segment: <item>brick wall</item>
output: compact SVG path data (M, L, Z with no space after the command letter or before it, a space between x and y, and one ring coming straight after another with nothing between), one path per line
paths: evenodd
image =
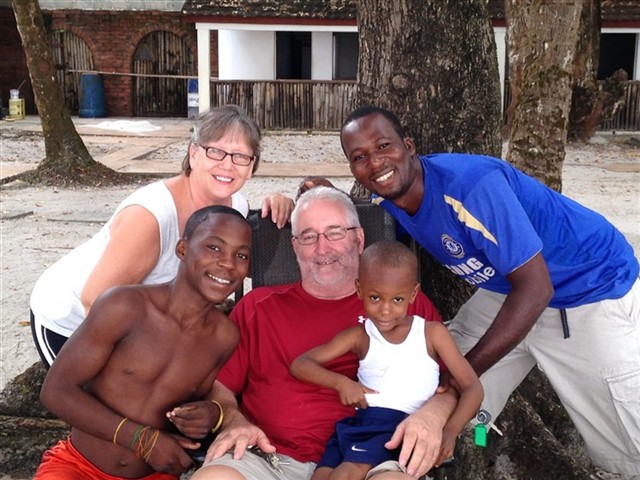
M197 60L197 45L195 24L184 22L180 12L140 11L100 11L78 10L58 10L44 12L52 29L60 29L70 31L82 38L91 49L96 70L110 73L103 76L106 108L108 116L133 116L132 86L134 78L125 74L132 73L133 57L139 42L149 33L159 30L169 31L183 38ZM21 89L21 97L26 98L27 113L36 113L25 59L12 8L0 8L0 88L3 106L7 108L10 88L16 88L25 77L27 81ZM212 76L217 76L217 35L211 34L211 57Z
M112 116L133 116L132 90L134 78L125 74L132 72L133 59L135 51L140 41L149 33L159 30L169 31L183 38L197 60L197 45L195 25L183 22L181 14L177 12L143 11L116 11L104 12L72 10L51 11L51 29L62 29L70 31L82 38L91 49L96 71L105 72L103 78L107 115ZM212 35L212 70L217 70L217 36Z

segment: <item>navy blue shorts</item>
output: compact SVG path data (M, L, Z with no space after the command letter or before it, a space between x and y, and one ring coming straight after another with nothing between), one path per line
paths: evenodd
M323 456L317 466L334 468L343 462L349 462L376 465L388 460L397 460L400 449L389 450L383 446L392 436L398 424L407 417L406 413L396 410L379 407L370 407L357 410L355 416L346 418L336 423L334 433L328 442Z

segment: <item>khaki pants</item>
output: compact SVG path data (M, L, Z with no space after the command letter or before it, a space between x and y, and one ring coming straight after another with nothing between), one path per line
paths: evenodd
M640 475L640 279L622 299L597 302L566 310L570 337L564 339L559 309L547 308L524 340L480 378L486 393L483 406L495 419L503 409L509 396L536 363L546 375L583 438L594 463L611 472L633 475ZM462 352L468 352L489 327L506 296L480 289L461 309L448 327Z
M234 460L229 452L218 459L206 464L195 473L197 473L208 480L218 479L223 480L225 476L210 475L207 469L209 467L223 465L234 469L241 474L248 480L309 480L315 470L316 464L312 462L305 463L297 461L290 457L284 455L280 455L282 463L281 466L282 473L276 470L263 458L248 451L246 451L243 457L238 460Z

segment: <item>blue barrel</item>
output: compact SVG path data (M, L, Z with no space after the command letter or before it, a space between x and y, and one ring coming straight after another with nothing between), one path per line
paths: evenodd
M105 117L106 113L104 89L102 76L100 74L88 73L83 73L80 78L79 101L79 117L86 118L96 118Z

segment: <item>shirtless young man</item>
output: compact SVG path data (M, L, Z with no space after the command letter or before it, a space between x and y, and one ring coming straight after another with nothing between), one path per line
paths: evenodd
M111 478L115 477L132 478L175 479L193 465L186 450L200 447L194 439L203 438L222 416L221 406L204 398L211 388L218 371L230 356L239 341L238 328L215 307L240 286L249 269L251 242L251 227L239 212L225 206L211 206L196 211L189 219L175 250L180 262L176 279L166 284L113 287L100 297L86 319L66 343L46 377L41 394L41 401L51 411L72 426L71 436L46 452L34 478ZM188 421L186 411L198 412L198 417ZM170 424L174 419L180 433Z

